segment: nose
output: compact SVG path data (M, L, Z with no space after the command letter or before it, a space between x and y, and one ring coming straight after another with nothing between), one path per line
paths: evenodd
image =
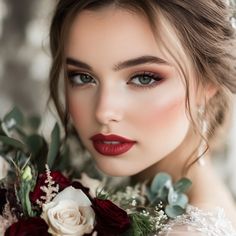
M122 120L124 111L122 95L115 89L108 88L104 88L98 91L98 95L97 100L95 111L95 116L98 122L103 125L108 125L112 122L119 122Z

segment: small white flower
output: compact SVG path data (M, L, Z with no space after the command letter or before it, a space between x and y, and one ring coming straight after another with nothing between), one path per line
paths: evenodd
M65 189L61 192L57 194L55 198L49 203L43 205L43 212L41 216L47 223L49 227L49 231L48 232L55 236L81 236L88 233L91 233L94 227L95 215L94 211L91 207L91 203L87 196L80 190L70 186Z

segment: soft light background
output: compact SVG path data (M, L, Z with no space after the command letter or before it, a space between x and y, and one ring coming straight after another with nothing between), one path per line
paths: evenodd
M0 118L15 105L19 106L25 113L39 113L44 118L44 122L42 126L42 132L47 136L54 123L54 118L48 110L46 106L48 95L48 73L50 65L50 54L48 48L48 30L50 19L53 9L54 0L0 0ZM221 152L215 154L215 167L230 189L236 200L236 108L235 104L234 107L229 132L225 140L221 140L226 144ZM0 178L3 173L5 167L0 157ZM236 20L234 24L236 29Z

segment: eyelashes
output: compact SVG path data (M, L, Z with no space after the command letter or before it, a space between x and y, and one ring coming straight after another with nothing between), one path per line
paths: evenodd
M145 72L140 72L133 75L131 77L127 82L127 84L135 87L143 89L156 87L158 85L164 80L163 76L160 75L156 73L150 72ZM73 87L82 87L93 84L97 84L98 82L90 75L86 73L79 72L73 71L68 71L67 74L69 81L70 85Z
M141 88L152 88L157 86L164 78L158 74L157 73L147 72L143 72L141 73L137 73L137 74L132 76L131 79L126 83Z
M70 82L72 86L80 86L90 83L95 83L96 85L96 82L90 75L85 73L81 73L70 71L67 73L69 81Z

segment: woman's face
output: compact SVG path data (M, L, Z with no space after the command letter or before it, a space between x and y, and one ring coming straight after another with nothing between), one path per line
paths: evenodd
M139 15L122 10L108 8L100 11L84 11L75 18L70 30L66 47L67 69L68 73L67 84L67 91L69 110L73 123L84 145L94 158L99 168L108 175L121 176L133 175L150 167L168 155L175 152L184 140L189 129L189 121L185 112L185 87L179 73L173 63L163 55L147 21ZM117 135L129 140L124 140L107 135ZM104 136L93 136L100 133Z

